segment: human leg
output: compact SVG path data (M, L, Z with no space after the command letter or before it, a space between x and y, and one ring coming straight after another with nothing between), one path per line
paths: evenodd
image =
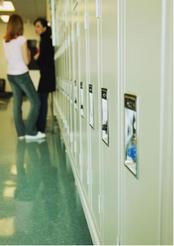
M22 91L21 89L16 82L16 80L15 76L8 76L9 81L13 92L13 112L15 125L18 137L24 136L25 134L25 127L24 123L22 119Z
M37 132L36 125L37 120L40 106L40 103L38 95L35 89L31 79L28 73L27 73L23 75L23 83L21 83L21 87L25 93L29 100L31 105L30 110L27 121L26 126L26 134L29 135L36 135Z
M37 127L38 131L45 132L46 126L47 117L48 107L48 94L50 93L39 93L39 96L41 104L39 112L39 114L37 122Z

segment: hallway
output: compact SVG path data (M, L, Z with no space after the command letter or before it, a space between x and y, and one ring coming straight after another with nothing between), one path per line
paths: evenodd
M0 203L0 245L4 245L11 244L16 245L37 244L55 244L64 245L92 244L91 238L88 229L79 197L76 188L71 168L66 159L64 147L59 138L58 133L54 134L48 133L46 141L35 142L26 144L25 140L18 141L16 135L12 115L12 100L6 103L0 102L0 136Z
M145 245L173 245L173 107L173 16L174 8L172 0L25 0L0 0L0 110L0 245ZM45 132L45 120L48 119L46 139L35 142L19 141L15 130L12 108L14 98L20 100L22 94L9 100L1 100L1 95L7 98L11 94L10 80L19 75L22 79L19 86L25 88L28 78L24 78L28 68L33 84L39 94L41 104L39 117L34 113L29 122L34 124L38 120L37 128L38 132ZM19 137L32 133L33 126L25 127L16 120ZM14 28L8 29L13 18L19 20L21 28L13 35ZM23 119L27 119L30 103L24 97L23 110ZM49 93L49 116L45 117L47 110L46 101ZM35 96L33 111L37 111L38 101ZM46 137L39 133L35 138ZM14 111L20 113L20 108L16 107ZM25 140L34 138L26 135ZM18 46L18 38L21 42Z

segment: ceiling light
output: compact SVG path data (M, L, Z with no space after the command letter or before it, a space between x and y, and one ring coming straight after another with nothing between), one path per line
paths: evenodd
M4 4L0 5L0 11L15 11L15 9L13 3L10 1L3 1L3 3Z
M8 22L10 16L8 15L0 15L1 20L6 23Z

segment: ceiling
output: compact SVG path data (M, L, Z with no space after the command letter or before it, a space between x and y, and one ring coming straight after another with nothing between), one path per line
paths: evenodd
M33 22L37 17L42 17L40 16L46 17L46 0L11 0L13 3L16 10L15 13L21 15L24 21L29 21Z

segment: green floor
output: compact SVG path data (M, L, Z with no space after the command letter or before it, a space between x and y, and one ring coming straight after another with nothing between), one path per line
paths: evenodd
M92 243L80 200L75 186L71 168L66 159L64 146L61 142L58 133L54 134L48 133L46 142L27 143L24 141L18 141L15 132L12 114L12 102L3 104L0 100L0 244L3 245L11 244L22 245L28 244L33 245L43 244L60 245L88 245Z

